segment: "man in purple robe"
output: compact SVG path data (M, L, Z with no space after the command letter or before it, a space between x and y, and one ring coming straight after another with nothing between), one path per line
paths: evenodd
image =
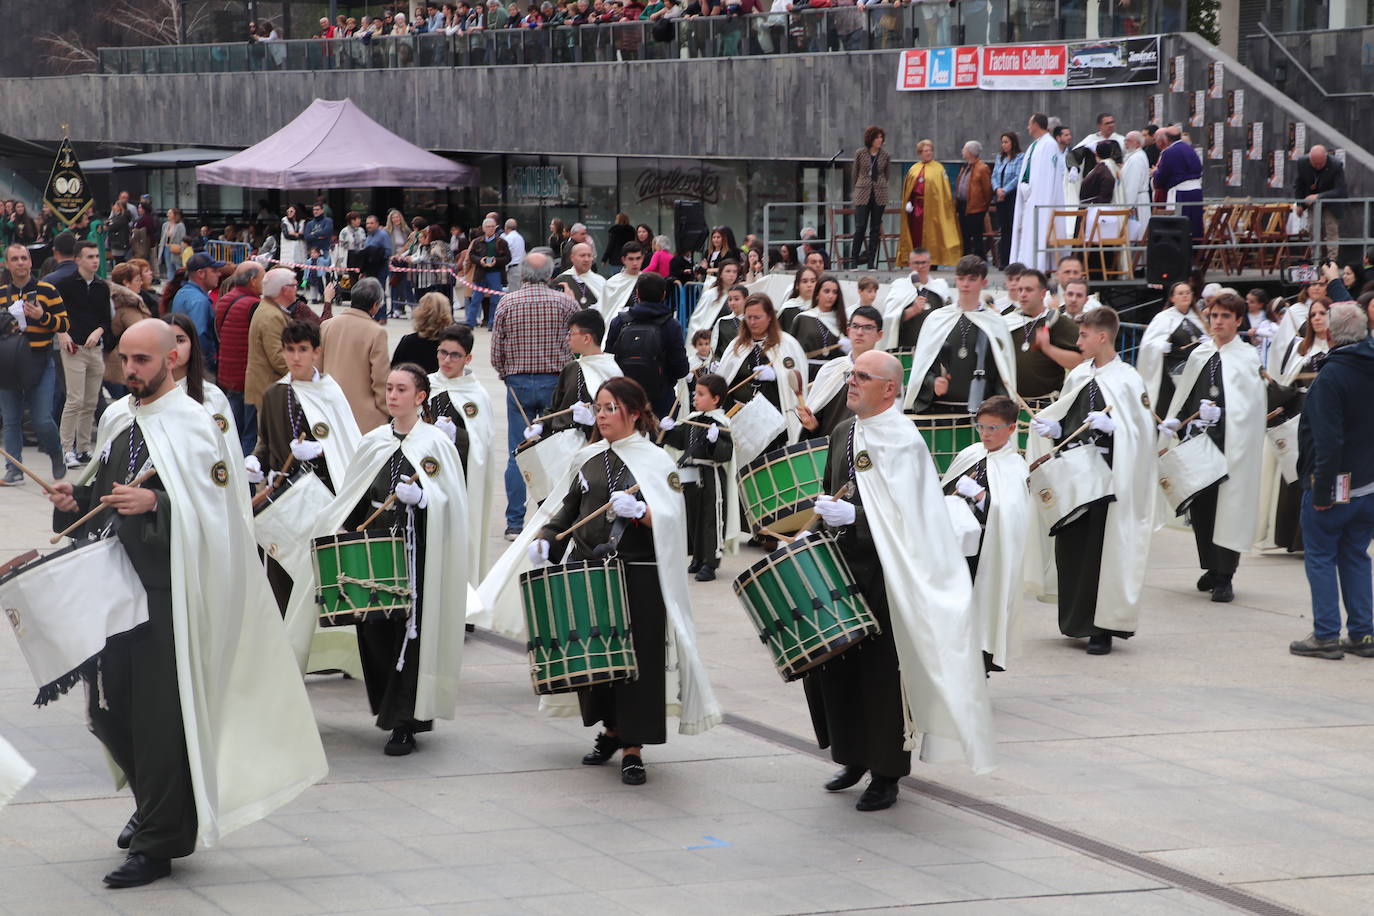
M1202 160L1190 144L1182 139L1182 133L1180 127L1174 126L1157 131L1157 141L1161 149L1153 180L1156 191L1156 201L1172 203L1178 202L1203 201L1202 179ZM1199 204L1183 206L1182 214L1190 220L1193 239L1200 239L1203 235L1203 207Z

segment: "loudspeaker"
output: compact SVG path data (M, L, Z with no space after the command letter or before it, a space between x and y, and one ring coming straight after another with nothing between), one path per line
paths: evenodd
M1146 274L1146 283L1165 286L1171 283L1188 279L1192 261L1192 231L1190 219L1183 217L1166 217L1154 216L1147 223Z
M674 200L674 238L677 251L695 251L704 247L709 236L709 232L704 215L704 203L699 200Z

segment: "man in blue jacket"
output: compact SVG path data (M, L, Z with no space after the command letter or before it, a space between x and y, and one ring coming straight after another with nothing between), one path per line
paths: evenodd
M607 333L604 350L614 356L624 375L637 381L644 387L655 413L661 418L671 410L677 383L689 373L683 330L668 299L668 281L657 273L641 273L636 285L633 305L614 317ZM690 410L690 403L682 406Z
M1374 414L1367 406L1374 401L1374 339L1370 338L1366 312L1353 302L1333 305L1329 314L1330 351L1307 395L1299 426L1299 475L1304 493L1301 520L1305 551L1305 566L1312 598L1313 634L1289 645L1291 654L1340 660L1345 652L1374 659L1374 592L1368 548L1374 535ZM1340 597L1345 600L1348 638L1341 639Z

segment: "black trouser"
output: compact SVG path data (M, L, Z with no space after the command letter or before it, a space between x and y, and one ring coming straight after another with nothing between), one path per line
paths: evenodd
M1062 635L1075 638L1107 635L1128 639L1132 633L1099 628L1095 622L1103 546L1109 509L1109 503L1099 502L1090 507L1081 517L1061 528L1054 538L1054 547L1058 584L1058 619Z
M139 823L129 851L157 858L174 858L190 855L195 849L198 820L187 751L178 684L170 591L148 591L149 621L133 630L111 637L98 657L98 674L87 696L90 728L128 779L135 800Z
M1189 506L1188 513L1196 544L1200 568L1213 573L1216 578L1229 581L1237 570L1240 556L1238 552L1218 546L1212 541L1216 518L1219 484L1207 489L1195 496Z
M371 620L356 624L360 660L370 707L376 718L377 727L386 731L401 727L416 733L429 732L433 726L432 720L418 720L414 718L420 666L419 657L420 637L405 642L407 623L405 612L394 612L390 618ZM405 658L402 670L397 671L395 666L405 643ZM418 618L415 627L420 628L421 622Z
M962 243L963 255L975 254L980 257L985 257L985 250L983 228L986 212L970 213L965 212L965 204L959 202L957 206Z
M851 248L851 259L856 270L859 266L859 262L866 256L868 269L875 269L879 258L881 245L881 227L885 206L877 203L856 204L854 228L854 238ZM867 245L865 241L866 235L868 239Z
M1016 204L1014 196L1010 194L996 204L997 222L999 233L998 246L999 267L1006 267L1010 260Z

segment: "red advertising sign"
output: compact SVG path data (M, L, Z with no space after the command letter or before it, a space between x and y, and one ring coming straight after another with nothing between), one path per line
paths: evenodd
M1067 46L1063 44L1046 45L1026 45L991 47L982 48L979 88L992 90L1029 90L1062 89L1067 87L1068 57Z
M928 60L928 51L924 49L914 49L903 51L899 60L899 69L896 89L900 91L922 90L927 88Z
M979 59L979 47L968 46L910 50L904 51L899 63L898 91L941 89L973 89L978 87Z

